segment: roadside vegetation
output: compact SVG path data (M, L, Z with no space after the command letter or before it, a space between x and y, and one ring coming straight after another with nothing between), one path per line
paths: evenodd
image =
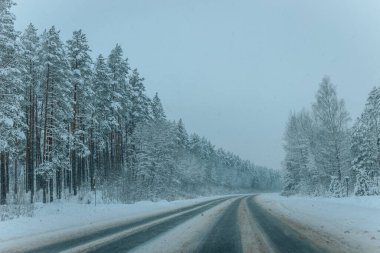
M311 109L290 114L285 133L285 148L286 156L283 164L285 171L283 195L290 195L298 193L312 195L342 197L353 195L359 196L380 195L380 190L379 182L380 178L380 89L376 87L370 92L363 112L359 118L355 120L353 126L349 126L350 118L343 99L338 98L336 88L331 82L329 78L325 77L320 84Z

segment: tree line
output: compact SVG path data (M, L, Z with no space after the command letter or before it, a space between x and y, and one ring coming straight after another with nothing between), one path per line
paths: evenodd
M338 99L335 86L331 82L329 78L325 77L320 84L311 111L303 110L299 112L290 114L284 137L285 143L284 147L286 155L283 164L285 169L283 194L287 195L299 193L314 195L326 195L338 197L343 197L353 194L359 196L380 194L379 180L380 176L380 89L375 87L370 93L364 111L351 128L349 125L350 117L345 107L344 100Z
M279 187L280 176L277 171L258 166L222 149L217 149L206 139L195 134L188 134L182 120L172 121L167 119L158 94L151 98L145 92L144 79L136 69L132 69L120 45L116 45L106 57L101 55L94 60L90 57L91 52L86 36L81 30L75 31L67 42L62 42L59 31L53 26L40 34L31 23L22 33L14 29L15 16L11 11L13 0L0 0L0 204L42 201L43 203L100 189L104 199L127 202L145 199L174 198L245 190L274 189Z

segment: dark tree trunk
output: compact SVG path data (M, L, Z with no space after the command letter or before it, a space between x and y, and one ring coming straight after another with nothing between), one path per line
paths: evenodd
M18 192L18 164L17 159L15 159L14 164L14 193L17 194Z
M72 180L71 179L72 177L71 172L70 170L66 170L66 185L69 191L69 194L71 194L72 190L71 184Z
M41 150L42 146L41 145L41 132L43 128L42 126L43 112L44 110L43 105L40 109L40 116L38 119L38 106L36 102L36 109L35 107L36 112L35 116L36 118L35 123L36 121L35 133L36 131L36 141L35 139L36 144L35 161L35 168L37 168L41 165L42 159L42 154ZM37 191L43 188L43 184L42 179L40 175L36 175L36 189ZM37 100L37 96L35 99Z
M45 180L44 179L42 184L43 194L43 203L47 203L47 181Z
M57 199L61 199L62 185L62 168L58 168L56 175L56 197Z
M71 152L71 167L72 165L71 172L71 177L72 183L73 195L76 196L77 194L77 174L76 157L75 152L73 149Z
M10 185L9 178L10 180L9 175L9 153L5 153L5 164L6 180L6 192L9 193Z
M51 177L49 180L49 188L50 202L53 202L53 190L54 192L53 187L53 180Z
M95 153L93 137L93 131L91 128L90 132L90 136L89 147L90 151L89 162L89 169L90 185L91 191L94 191L95 189L94 173L95 169L94 159Z
M78 175L80 174L80 171L78 171L78 167L76 151L76 141L74 138L74 143L72 143L70 149L71 147L71 158L72 178L72 183L73 193L75 197L77 194L77 188L79 185ZM77 119L78 111L77 90L77 84L75 81L74 85L73 94L73 119L71 123L71 134L76 138Z
M0 205L5 205L6 203L6 178L5 173L6 175L5 164L5 152L1 152L0 155L0 185L1 183L0 190Z
M34 154L34 136L35 130L34 132L35 124L35 107L36 109L34 97L33 86L30 84L27 96L28 101L27 110L27 132L26 136L27 138L26 142L25 159L25 169L26 173L25 177L26 181L26 185L25 189L28 193L30 190L31 197L30 201L33 203L34 191L34 160L33 162Z

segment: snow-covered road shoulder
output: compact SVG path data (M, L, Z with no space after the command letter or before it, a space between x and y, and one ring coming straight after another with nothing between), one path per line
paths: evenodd
M356 252L380 252L380 197L367 197L331 198L309 197L300 196L286 197L281 196L277 193L260 194L256 198L257 202L269 211L280 217L289 219L308 227L308 229L325 233L330 235L341 242L343 244L348 246ZM325 243L332 243L329 240Z

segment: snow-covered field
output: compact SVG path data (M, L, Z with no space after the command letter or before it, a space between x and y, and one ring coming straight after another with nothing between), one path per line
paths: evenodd
M33 217L22 217L11 220L0 222L0 250L15 244L28 241L32 242L44 240L44 239L70 235L74 232L89 230L106 225L108 226L114 222L120 222L121 219L130 220L176 209L209 200L221 197L222 196L216 196L185 200L152 202L148 201L140 202L133 204L100 204L96 206L93 204L80 204L75 201L54 202L50 204L42 205L37 204Z
M330 235L357 252L371 253L380 252L380 197L376 196L364 197L333 198L307 197L302 196L284 197L276 193L260 194L256 199L267 209L278 216L288 218L307 226L314 230L321 231Z

